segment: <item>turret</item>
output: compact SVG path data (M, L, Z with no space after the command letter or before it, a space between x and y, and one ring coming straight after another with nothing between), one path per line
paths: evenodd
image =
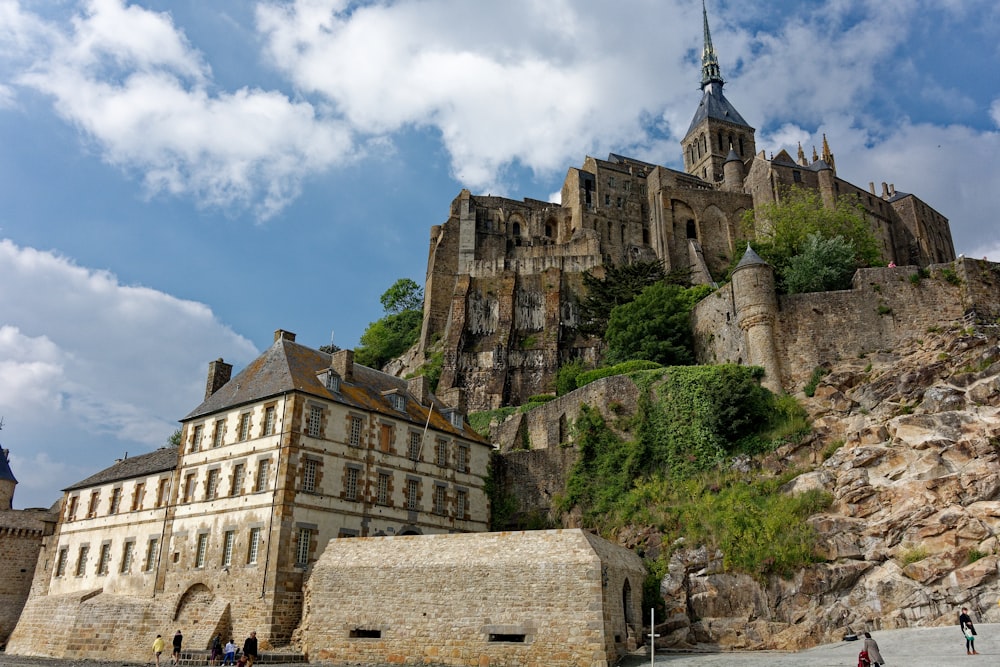
M745 173L744 164L732 147L723 166L724 176L724 190L732 192L741 192L743 188Z
M775 393L782 392L780 367L775 345L775 321L777 313L777 301L773 269L748 244L745 254L732 273L732 287L738 324L743 332L747 358L744 363L764 367L765 375L761 384Z
M12 509L12 501L17 481L13 475L9 463L9 450L5 449L0 449L0 510L8 510Z

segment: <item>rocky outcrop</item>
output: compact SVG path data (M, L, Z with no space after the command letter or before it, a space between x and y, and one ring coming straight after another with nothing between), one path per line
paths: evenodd
M762 465L770 470L792 465L810 469L784 487L790 495L821 487L835 499L826 513L812 517L824 562L802 570L790 579L770 578L765 581L721 570L722 555L701 549L676 549L660 589L668 610L658 643L672 647L705 642L733 649L795 649L837 639L852 631L955 623L959 607L968 606L981 621L1000 621L1000 418L1000 330L996 326L931 334L907 347L862 358L832 362L812 399L799 395L813 418L814 434L807 443L779 451Z

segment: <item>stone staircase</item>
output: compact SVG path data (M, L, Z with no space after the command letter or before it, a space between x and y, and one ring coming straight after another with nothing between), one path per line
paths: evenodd
M299 664L307 664L306 657L302 654L281 649L277 651L261 652L254 665ZM191 666L204 666L209 665L211 652L207 650L181 650L180 665ZM170 667L170 658L165 654L161 659L161 666ZM221 665L221 659L218 664Z

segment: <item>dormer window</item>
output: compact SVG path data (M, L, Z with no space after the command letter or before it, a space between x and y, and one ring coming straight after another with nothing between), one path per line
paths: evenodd
M340 376L332 369L328 369L321 374L320 378L326 388L330 391L339 393L341 380Z
M401 412L405 412L405 396L397 391L393 390L384 394L392 407L394 409Z
M464 428L464 415L459 411L454 409L444 410L444 414L451 424L451 425L460 430Z

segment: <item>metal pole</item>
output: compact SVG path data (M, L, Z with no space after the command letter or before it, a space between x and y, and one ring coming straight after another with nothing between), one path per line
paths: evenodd
M651 620L650 643L650 657L651 661L650 663L652 667L654 663L655 647L655 608L651 608L651 614L650 618Z

